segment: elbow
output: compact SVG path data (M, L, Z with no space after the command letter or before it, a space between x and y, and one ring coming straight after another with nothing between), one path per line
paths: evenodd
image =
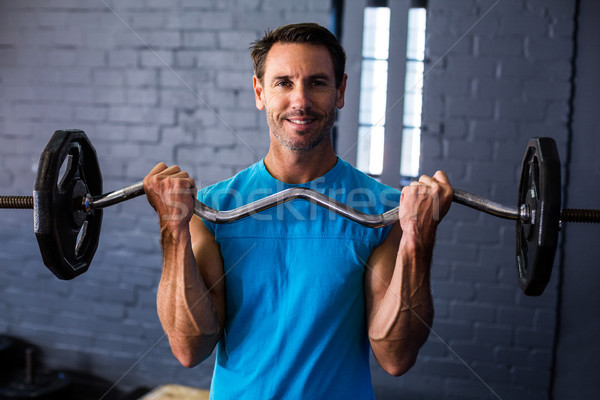
M171 345L171 349L174 356L179 362L183 366L187 368L193 368L199 364L211 354L203 354L205 353L204 349L200 348L180 347Z
M397 377L402 375L413 367L417 360L420 349L424 343L428 335L426 334L422 336L416 335L419 339L418 341L410 341L406 339L400 339L376 340L371 337L371 346L376 359L381 368L389 374Z
M405 374L417 362L417 358L416 354L412 357L404 357L403 359L396 362L381 366L384 370L384 371L393 376L401 376Z
M191 357L187 354L178 354L174 352L174 355L181 365L185 367L186 368L192 368L198 365L201 361L202 360Z
M417 360L420 347L421 346L409 345L402 340L398 341L387 342L372 342L372 349L376 360L380 367L389 374L393 376L398 377L404 374L413 367Z
M194 351L187 350L181 351L173 349L173 354L180 364L186 368L192 368L198 365L210 356L212 352L212 349L201 349Z
M389 374L393 376L398 377L402 375L408 371L416 362L418 352L413 352L415 353L406 355L400 359L382 363L380 361L380 366Z
M183 366L187 368L193 368L202 362L210 356L218 340L219 335L212 335L208 338L204 337L200 337L180 343L174 340L170 340L171 348L173 355L179 362Z

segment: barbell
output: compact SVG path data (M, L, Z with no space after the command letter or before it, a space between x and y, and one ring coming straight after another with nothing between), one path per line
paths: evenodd
M60 279L70 280L88 270L98 245L104 208L144 194L143 181L102 195L102 177L95 149L84 132L80 130L59 130L54 133L41 155L32 196L0 196L0 208L28 208L34 210L34 229L44 264ZM474 194L453 188L453 201L497 217L516 221L516 266L519 285L526 295L535 296L542 294L550 278L561 224L565 222L600 222L600 210L561 209L560 161L554 139L541 137L530 139L523 159L516 206L505 206ZM193 213L207 221L221 224L234 222L265 210L296 199L307 200L353 221L372 228L388 226L398 221L398 207L378 215L366 214L314 190L307 188L290 188L232 210L218 211L196 200Z

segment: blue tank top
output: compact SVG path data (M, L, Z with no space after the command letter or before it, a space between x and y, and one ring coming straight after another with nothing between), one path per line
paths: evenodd
M298 199L229 224L205 223L219 244L224 262L227 313L224 336L217 346L217 355L211 387L211 399L373 399L369 361L369 345L366 325L363 278L367 261L373 249L382 243L391 227L372 229L348 220L308 201ZM198 200L217 210L229 210L291 187L309 187L368 214L378 214L398 206L400 192L379 183L338 158L336 165L322 177L301 185L285 184L271 177L262 160L227 180L205 188L198 192Z

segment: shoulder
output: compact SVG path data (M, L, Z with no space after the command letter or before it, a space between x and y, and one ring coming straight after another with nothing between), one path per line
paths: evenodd
M401 192L397 189L385 184L366 174L340 158L339 160L342 164L340 180L343 184L348 197L347 198L349 202L356 201L361 202L366 200L373 201L381 206L385 209L396 207L399 201Z
M341 173L343 174L343 178L347 180L350 179L357 185L365 187L368 187L380 190L387 190L398 191L390 186L382 183L353 166L345 160L338 158L338 159L341 164Z
M236 199L242 193L247 191L260 180L260 171L264 162L260 161L241 171L229 178L202 188L198 192L197 199L210 207L219 208L223 201L228 198Z

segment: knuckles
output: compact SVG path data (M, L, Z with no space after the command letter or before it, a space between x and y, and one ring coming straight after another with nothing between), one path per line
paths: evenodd
M195 183L188 173L182 170L177 166L168 167L165 163L158 163L143 179L145 193L148 201L158 214L161 225L164 224L175 224L179 225L189 220L193 213L193 204L196 191Z
M144 189L150 203L155 203L158 199L162 198L186 196L193 196L195 192L195 183L188 173L182 170L176 165L169 167L164 163L160 162L143 178Z
M418 214L424 216L430 212L434 213L433 218L438 221L445 215L450 207L452 199L452 188L446 174L442 171L437 171L432 177L425 175L421 175L417 181L413 181L410 185L403 187L401 191L400 217L412 216Z

